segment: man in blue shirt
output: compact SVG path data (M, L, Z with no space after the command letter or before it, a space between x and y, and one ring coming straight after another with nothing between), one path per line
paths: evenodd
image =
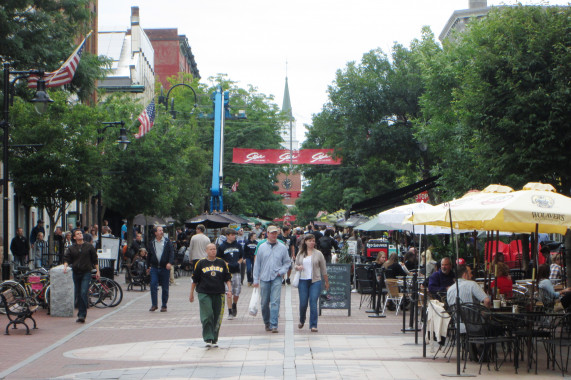
M253 287L260 287L262 315L266 331L270 331L273 333L278 333L278 318L279 312L282 280L286 274L290 266L290 259L286 245L277 239L279 230L278 226L268 226L268 231L267 240L258 246L253 273L254 280Z
M452 265L451 261L449 257L444 257L441 261L441 266L440 270L436 271L429 277L429 281L428 288L430 293L434 296L438 296L438 293L446 293L448 288L453 284L455 280L455 276L452 272Z

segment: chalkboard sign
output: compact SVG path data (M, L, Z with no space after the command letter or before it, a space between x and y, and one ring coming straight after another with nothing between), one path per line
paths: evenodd
M327 264L327 271L330 287L328 292L325 292L325 282L322 280L322 292L319 301L319 316L321 314L322 309L348 309L348 316L351 316L351 289L350 280L351 264Z

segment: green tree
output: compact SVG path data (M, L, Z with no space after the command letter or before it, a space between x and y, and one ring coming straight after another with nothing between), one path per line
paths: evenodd
M25 205L45 209L49 217L50 230L47 235L51 247L53 247L53 229L61 216L60 212L69 203L75 200L86 200L93 192L93 184L88 173L93 173L96 168L97 158L95 147L95 129L97 121L97 115L91 107L80 105L71 106L67 101L68 93L61 91L52 93L52 97L55 101L45 115L37 115L32 109L31 105L19 100L15 102L12 112L15 117L11 136L13 145L30 145L26 147L12 148L10 154L10 172L15 190L20 201Z
M45 0L41 1L23 0L17 1L5 1L0 7L0 62L10 62L13 69L18 70L41 69L47 71L55 71L70 56L77 46L77 37L88 35L91 18L89 7L90 0ZM66 86L68 91L76 94L83 100L88 99L95 89L95 79L100 79L104 76L105 70L109 63L107 59L84 52L72 83ZM30 91L18 91L19 96L30 97ZM98 38L95 34L90 38Z
M221 85L224 90L229 91L229 102L231 109L231 114L236 115L238 110L244 110L246 114L246 119L230 119L225 121L224 144L224 209L236 214L242 214L274 218L284 214L286 208L281 204L279 196L273 193L277 188L274 184L281 167L274 165L241 165L232 163L233 147L264 149L275 149L280 148L279 126L285 121L272 97L258 92L257 88L250 85L246 89L238 87L236 83L223 76L209 78L213 85L201 88L201 93L209 95L215 91L216 86ZM212 163L213 131L213 120L200 119L202 135L200 139L202 148L210 153L209 162ZM238 192L231 192L229 188L232 184L239 180ZM211 101L209 110L213 110Z
M571 175L568 168L571 134L569 126L568 107L571 97L569 90L569 79L571 72L571 37L569 33L571 9L567 7L516 6L494 9L482 20L472 22L467 31L458 36L457 42L448 44L439 52L434 42L427 34L418 46L418 55L426 91L421 101L424 122L417 135L426 140L438 161L433 168L434 174L441 174L442 191L446 196L458 195L470 188L482 188L491 183L502 183L518 189L528 181L549 182L565 193L571 186Z
M411 51L399 44L395 44L390 58L378 48L365 54L360 63L349 62L344 70L338 70L334 83L329 88L329 100L320 113L314 116L313 123L309 128L302 148L335 148L336 153L342 160L342 166L326 167L304 167L304 174L310 184L296 203L300 216L305 219L313 218L319 210L333 211L340 208L349 208L353 203L422 179L424 165L417 142L413 135L412 120L418 117L420 110L418 99L423 90L420 79L420 69Z

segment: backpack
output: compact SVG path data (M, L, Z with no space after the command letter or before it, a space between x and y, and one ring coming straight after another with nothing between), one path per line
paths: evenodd
M326 236L325 236L319 239L319 246L323 252L324 251L327 252L331 252L332 246L332 240L330 237Z

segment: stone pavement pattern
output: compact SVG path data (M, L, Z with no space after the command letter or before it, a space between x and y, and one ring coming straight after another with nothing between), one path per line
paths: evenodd
M319 333L310 333L307 324L302 331L298 329L298 301L297 290L289 286L282 287L279 334L265 333L260 313L257 317L248 316L247 309L252 288L243 287L238 307L238 318L228 321L226 311L220 334L219 348L206 349L202 340L197 301L189 304L190 277L177 278L178 285L171 287L168 313L150 312L150 292L125 292L122 304L114 309L89 308L86 325L75 324L75 318L48 317L43 309L37 313L39 330L33 330L30 336L24 335L22 330L12 331L10 336L0 335L0 378L11 379L214 379L441 379L443 374L456 373L456 364L440 358L433 360L429 348L427 358L422 358L422 337L415 346L413 333L402 334L402 318L389 311L383 319L369 318L364 309L358 310L360 295L353 292L351 317L347 317L347 310L324 310L319 318ZM509 379L516 378L560 378L560 372L545 369L545 363L540 362L539 375L528 374L523 368L517 376L511 363L505 363L498 372L483 367L481 377ZM466 373L477 374L478 366L469 362Z

